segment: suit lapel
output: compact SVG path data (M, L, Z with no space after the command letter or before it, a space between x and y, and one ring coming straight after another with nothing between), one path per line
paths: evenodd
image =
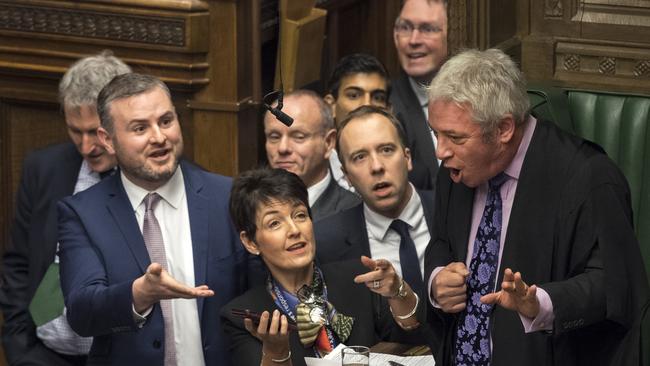
M349 211L353 213L353 214L349 223L347 226L348 234L346 237L346 242L348 245L348 250L351 250L356 247L360 248L362 255L370 256L369 238L368 237L365 221L365 216L363 212L363 204L359 204ZM346 256L342 253L342 258Z
M424 214L426 223L430 233L433 233L433 210L434 200L433 195L431 191L424 191L416 190L416 191L420 198L423 209Z
M556 161L551 157L552 152L543 150L549 140L543 125L539 121L525 156L516 190L505 239L501 263L501 269L496 282L501 283L504 269L509 267L516 271L520 271L527 283L537 283L546 282L550 278L542 277L552 272L550 258L548 251L553 250L553 234L544 228L552 227L552 221L556 216L554 211L558 206L549 199L555 196L552 192L562 190L555 178L558 173L553 174L548 166L548 161ZM540 242L544 245L535 245Z
M454 206L449 208L450 214L447 219L452 221L446 225L451 228L450 239L452 242L452 249L458 254L457 260L465 263L467 255L467 248L471 226L472 210L475 190L467 187L462 184L453 184L452 195L456 196L449 201L454 202Z
M109 192L109 198L107 204L107 208L114 220L116 225L122 234L138 264L138 265L143 274L151 262L144 241L142 234L135 217L131 203L121 182L120 173L107 178L112 186Z
M190 165L182 162L180 166L182 170L185 184L192 242L194 268L195 284L200 285L206 283L207 262L208 255L207 250L209 241L210 213L208 209L210 202L208 197L201 195L203 188L203 180L200 175L200 171L194 168ZM201 318L204 302L204 298L197 298L197 305L198 312Z
M42 257L46 260L48 265L53 261L56 253L58 236L58 215L56 202L62 198L72 195L74 191L82 161L82 157L77 151L73 144L69 144L63 154L53 154L51 163L60 165L54 170L47 170L54 172L47 175L49 189L44 192L48 195L41 200L44 202L50 202L45 223L43 229L42 238L46 238L50 244L43 246L45 252L35 251L30 255Z

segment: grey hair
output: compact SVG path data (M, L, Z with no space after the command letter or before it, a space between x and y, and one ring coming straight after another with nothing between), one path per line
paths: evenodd
M325 133L330 130L336 128L333 117L331 107L316 93L310 90L304 89L298 89L287 94L284 98L296 98L305 97L310 98L317 104L320 116L321 128L322 132Z
M75 62L67 71L64 75L59 84L59 101L62 107L66 108L78 109L83 106L89 106L94 107L96 104L97 97L101 89L112 80L115 76L132 72L131 68L119 59L109 50L105 50L98 54L81 59Z
M453 102L463 108L470 107L469 111L474 122L480 125L484 138L490 136L496 129L499 122L505 114L512 114L516 124L522 124L528 116L529 100L527 94L525 78L513 60L501 50L495 49L490 49L483 51L473 49L464 51L449 59L441 68L431 83L428 91L430 103L440 100Z
M166 84L154 76L135 73L116 75L100 92L97 98L97 110L101 125L109 134L113 133L114 122L110 113L110 106L113 101L139 95L150 91L156 88L162 89L171 100L171 94Z

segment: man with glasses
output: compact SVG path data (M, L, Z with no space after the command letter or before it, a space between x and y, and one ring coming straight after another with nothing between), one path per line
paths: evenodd
M439 162L435 158L435 138L427 124L428 113L427 108L428 101L426 89L447 56L447 0L406 0L395 23L394 32L394 40L402 72L392 82L393 89L390 98L394 113L403 124L407 137L407 145L411 149L414 168L409 175L409 179L418 189L433 189Z

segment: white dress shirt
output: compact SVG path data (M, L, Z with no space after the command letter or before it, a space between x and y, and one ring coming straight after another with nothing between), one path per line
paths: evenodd
M160 226L164 242L169 274L179 282L191 287L195 287L193 252L188 205L182 171L179 167L167 183L154 191L162 197L154 212ZM197 304L195 299L172 299L174 335L178 365L205 365ZM133 208L139 226L142 231L144 221L145 207L144 198L150 192L132 183L122 172L121 179L130 202Z
M345 176L342 170L342 165L339 159L338 154L334 149L331 154L329 159L330 165L330 169L332 173L333 178L337 183L341 187L354 193L355 191L354 186L350 185Z
M400 277L402 276L401 264L399 255L399 251L401 239L397 232L389 228L390 224L396 219L400 219L409 225L409 233L415 245L419 263L421 275L424 276L424 256L426 248L431 238L430 233L425 217L420 197L410 182L412 192L408 203L397 218L389 218L373 211L364 203L364 213L369 242L371 257L375 259L385 259L390 261Z
M328 168L326 176L320 181L308 188L308 195L309 207L313 207L314 203L317 201L327 188L332 178Z

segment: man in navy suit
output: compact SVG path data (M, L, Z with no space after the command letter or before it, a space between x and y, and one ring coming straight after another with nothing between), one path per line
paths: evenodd
M318 259L324 263L358 258L362 255L386 259L392 262L398 274L403 275L407 266L412 266L416 271L409 284L415 289L423 289L422 285L425 249L431 238L433 216L431 209L433 196L431 191L417 191L408 180L408 173L412 167L410 150L405 146L405 136L400 122L391 114L383 108L372 106L362 106L349 114L340 124L337 146L343 169L347 179L363 199L362 203L316 223L315 230ZM401 251L402 241L394 221L405 223L410 239L409 248L413 250L410 262Z
M130 68L108 51L79 60L67 70L59 85L59 98L64 115L70 142L53 145L31 153L26 157L23 165L21 182L16 196L16 209L11 238L3 257L2 287L0 291L0 304L4 317L2 328L2 342L9 365L42 365L61 366L84 365L92 339L78 336L70 329L61 305L58 313L44 318L29 309L56 302L61 297L60 292L41 292L41 296L35 296L37 289L47 288L46 283L58 283L56 251L57 247L57 222L56 203L62 198L81 191L100 181L100 176L112 171L116 164L114 156L108 153L98 139L96 131L100 125L96 110L96 98L101 89L116 75L130 72Z
M246 288L247 257L230 222L227 205L231 179L206 172L180 159L183 149L183 140L179 122L166 85L151 75L129 74L116 77L99 93L97 105L102 127L98 131L100 139L116 156L120 172L81 194L59 202L59 235L61 246L61 281L70 324L79 334L95 337L89 356L89 364L134 365L228 365L230 361L218 316L220 307Z

